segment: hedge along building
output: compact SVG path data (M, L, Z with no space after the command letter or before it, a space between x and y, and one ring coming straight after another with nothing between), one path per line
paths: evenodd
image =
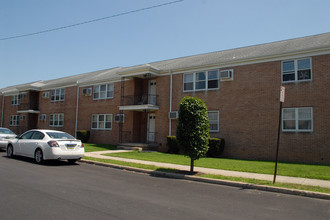
M195 96L203 99L208 107L210 122L210 133L212 137L224 138L226 142L224 156L234 158L274 160L276 147L279 112L279 94L281 85L286 86L286 96L282 112L279 160L285 161L330 164L330 99L328 94L330 85L330 33L217 52L185 57L129 67L120 67L58 79L36 82L1 89L1 126L10 128L18 134L32 128L49 128L63 130L74 135L77 130L87 130L91 132L90 141L95 143L130 144L142 143L155 150L166 151L166 136L175 135L177 122L177 111L180 100L185 96Z

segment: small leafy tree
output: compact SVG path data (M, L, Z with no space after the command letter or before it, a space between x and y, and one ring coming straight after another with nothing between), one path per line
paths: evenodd
M187 96L182 99L179 106L179 117L177 129L177 139L180 146L182 147L183 153L191 159L190 173L193 173L194 167L194 161L204 156L208 150L209 128L209 122L206 105L203 100L195 97L191 97Z

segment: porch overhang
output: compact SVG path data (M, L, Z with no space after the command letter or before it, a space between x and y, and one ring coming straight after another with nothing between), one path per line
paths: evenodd
M37 110L33 110L29 109L31 110L20 110L16 112L19 113L25 113L38 114L41 112Z
M151 110L156 111L154 110L159 110L159 106L148 104L144 104L146 105L131 105L123 106L119 106L119 110L128 111L140 111Z

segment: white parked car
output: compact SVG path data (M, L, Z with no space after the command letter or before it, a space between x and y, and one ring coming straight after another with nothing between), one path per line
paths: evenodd
M37 129L33 130L30 130L24 133L16 139L9 141L7 148L7 156L10 158L16 155L24 156L36 159L34 160L39 164L46 160L67 160L71 163L75 163L76 161L81 159L84 155L84 147L83 143L75 138L69 134L61 131L49 130L42 130Z
M14 139L17 135L9 129L0 127L0 149L6 149L7 146L9 141L12 139Z

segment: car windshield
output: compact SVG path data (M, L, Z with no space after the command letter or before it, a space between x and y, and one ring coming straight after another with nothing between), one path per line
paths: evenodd
M14 135L16 134L11 131L11 130L3 128L0 128L0 134L9 134Z
M57 139L75 139L74 137L66 133L62 132L46 132L46 133L50 138Z

